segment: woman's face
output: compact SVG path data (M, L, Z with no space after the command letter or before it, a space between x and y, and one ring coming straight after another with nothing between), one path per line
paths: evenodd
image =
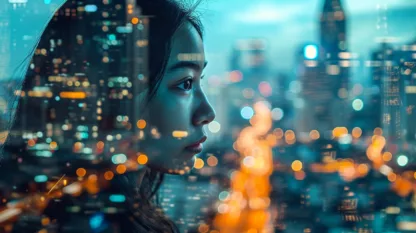
M144 138L139 144L139 149L148 156L149 160L148 165L166 172L173 173L183 173L189 171L193 166L195 155L200 152L201 147L197 148L198 146L189 147L190 145L205 141L206 137L203 126L211 122L215 117L215 113L212 107L208 101L201 86L201 78L203 70L206 64L202 39L195 28L189 23L185 23L176 32L173 37L171 50L164 77L163 77L154 97L150 101L142 118L146 121L145 134Z

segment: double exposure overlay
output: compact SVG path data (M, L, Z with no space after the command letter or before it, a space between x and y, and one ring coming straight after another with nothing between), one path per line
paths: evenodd
M257 0L187 1L179 0L3 0L0 8L0 233L116 232L259 233L359 233L416 232L416 0Z

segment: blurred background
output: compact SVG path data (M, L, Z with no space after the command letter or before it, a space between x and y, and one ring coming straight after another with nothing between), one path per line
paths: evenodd
M416 104L416 1L412 0L262 0L256 1L236 0L202 2L197 9L205 28L205 46L208 63L205 73L204 89L217 113L217 119L207 126L209 139L204 151L198 157L191 173L184 176L168 176L161 190L161 202L166 212L178 225L183 232L332 232L416 232L416 146L416 115L413 111ZM128 1L74 1L72 6L54 13L64 1L8 0L0 4L0 83L0 108L2 119L3 144L13 152L3 155L2 162L15 161L14 167L25 175L18 176L7 173L12 182L42 184L46 190L63 178L61 168L55 165L72 159L77 156L83 159L78 166L71 166L73 177L91 183L99 169L84 167L86 159L93 165L99 154L106 152L119 173L123 173L126 156L117 152L117 145L123 141L122 129L137 125L129 119L129 101L134 93L128 71L122 69L121 57L132 56L122 49L120 41L129 40L132 25L147 25L146 21L140 20L129 14ZM83 71L88 64L70 65L64 37L79 45L71 60L89 53L97 54L97 59L88 62L102 65L100 69L92 71L108 78L100 80ZM3 198L0 226L10 230L10 218L23 213L17 210L10 212L10 202L17 202L26 195L16 189L1 194ZM71 20L93 22L94 29L88 32L81 22L58 39L52 32ZM37 47L32 60L30 54L51 17L50 41ZM103 49L98 52L85 45L84 38L92 35ZM146 44L144 36L135 51L140 55ZM15 112L17 118L10 132L6 126ZM146 164L146 158L138 156L137 161L140 165ZM17 91L25 75L30 79ZM107 205L121 202L113 197ZM111 180L111 174L102 172L105 177ZM20 102L18 111L14 111L17 105L17 96ZM26 148L24 152L15 148Z

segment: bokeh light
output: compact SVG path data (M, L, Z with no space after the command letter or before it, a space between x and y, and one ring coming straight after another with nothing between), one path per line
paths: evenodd
M318 56L318 47L315 45L307 45L306 47L305 45L304 52L304 57L307 59L316 59Z
M364 105L363 101L360 99L356 99L352 102L352 106L355 111L361 111L363 109Z
M245 108L244 106L241 110L241 115L244 119L248 120L252 118L254 114L254 110L251 107L247 106Z
M397 158L397 164L400 166L405 166L407 165L409 160L407 156L405 155L399 155Z

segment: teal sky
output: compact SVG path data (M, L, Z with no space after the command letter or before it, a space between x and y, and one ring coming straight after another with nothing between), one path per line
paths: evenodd
M209 63L207 70L207 76L215 74L220 75L228 69L228 57L232 47L238 39L255 38L264 38L268 43L267 55L272 69L277 71L282 70L287 71L292 67L294 58L293 54L300 44L307 42L316 42L318 38L318 17L324 0L204 0L198 8L205 26L206 35L205 40ZM362 57L366 57L373 48L377 47L376 38L382 36L394 37L400 43L405 43L416 38L416 0L343 0L348 22L348 41L351 51L359 53ZM14 20L20 20L25 23L24 28L10 35L18 39L18 52L9 56L8 67L12 67L21 62L36 41L53 12L64 0L27 0L25 7L27 15L23 17L20 12L13 9L13 2L26 0L9 0L0 2L0 12ZM382 17L383 11L387 15L388 30L376 29L377 21ZM16 7L23 9L21 4ZM4 37L0 37L3 44ZM377 6L382 9L377 11Z
M216 57L229 56L223 52L229 52L232 45L239 38L261 37L267 40L269 44L268 56L272 62L271 66L277 70L289 70L293 64L293 53L300 45L306 42L316 42L319 38L318 18L324 0L262 0L258 1L240 0L233 0L223 1L215 0L206 2L199 8L203 15L206 29L206 41L207 51ZM348 41L351 51L358 53L363 57L368 56L369 52L377 46L377 37L393 37L400 43L406 43L416 38L416 0L343 0L344 8L346 12L348 29ZM376 29L377 21L382 18L385 12L387 19L388 29ZM213 69L221 70L225 69L227 61L220 62L221 59L212 59L217 63Z

